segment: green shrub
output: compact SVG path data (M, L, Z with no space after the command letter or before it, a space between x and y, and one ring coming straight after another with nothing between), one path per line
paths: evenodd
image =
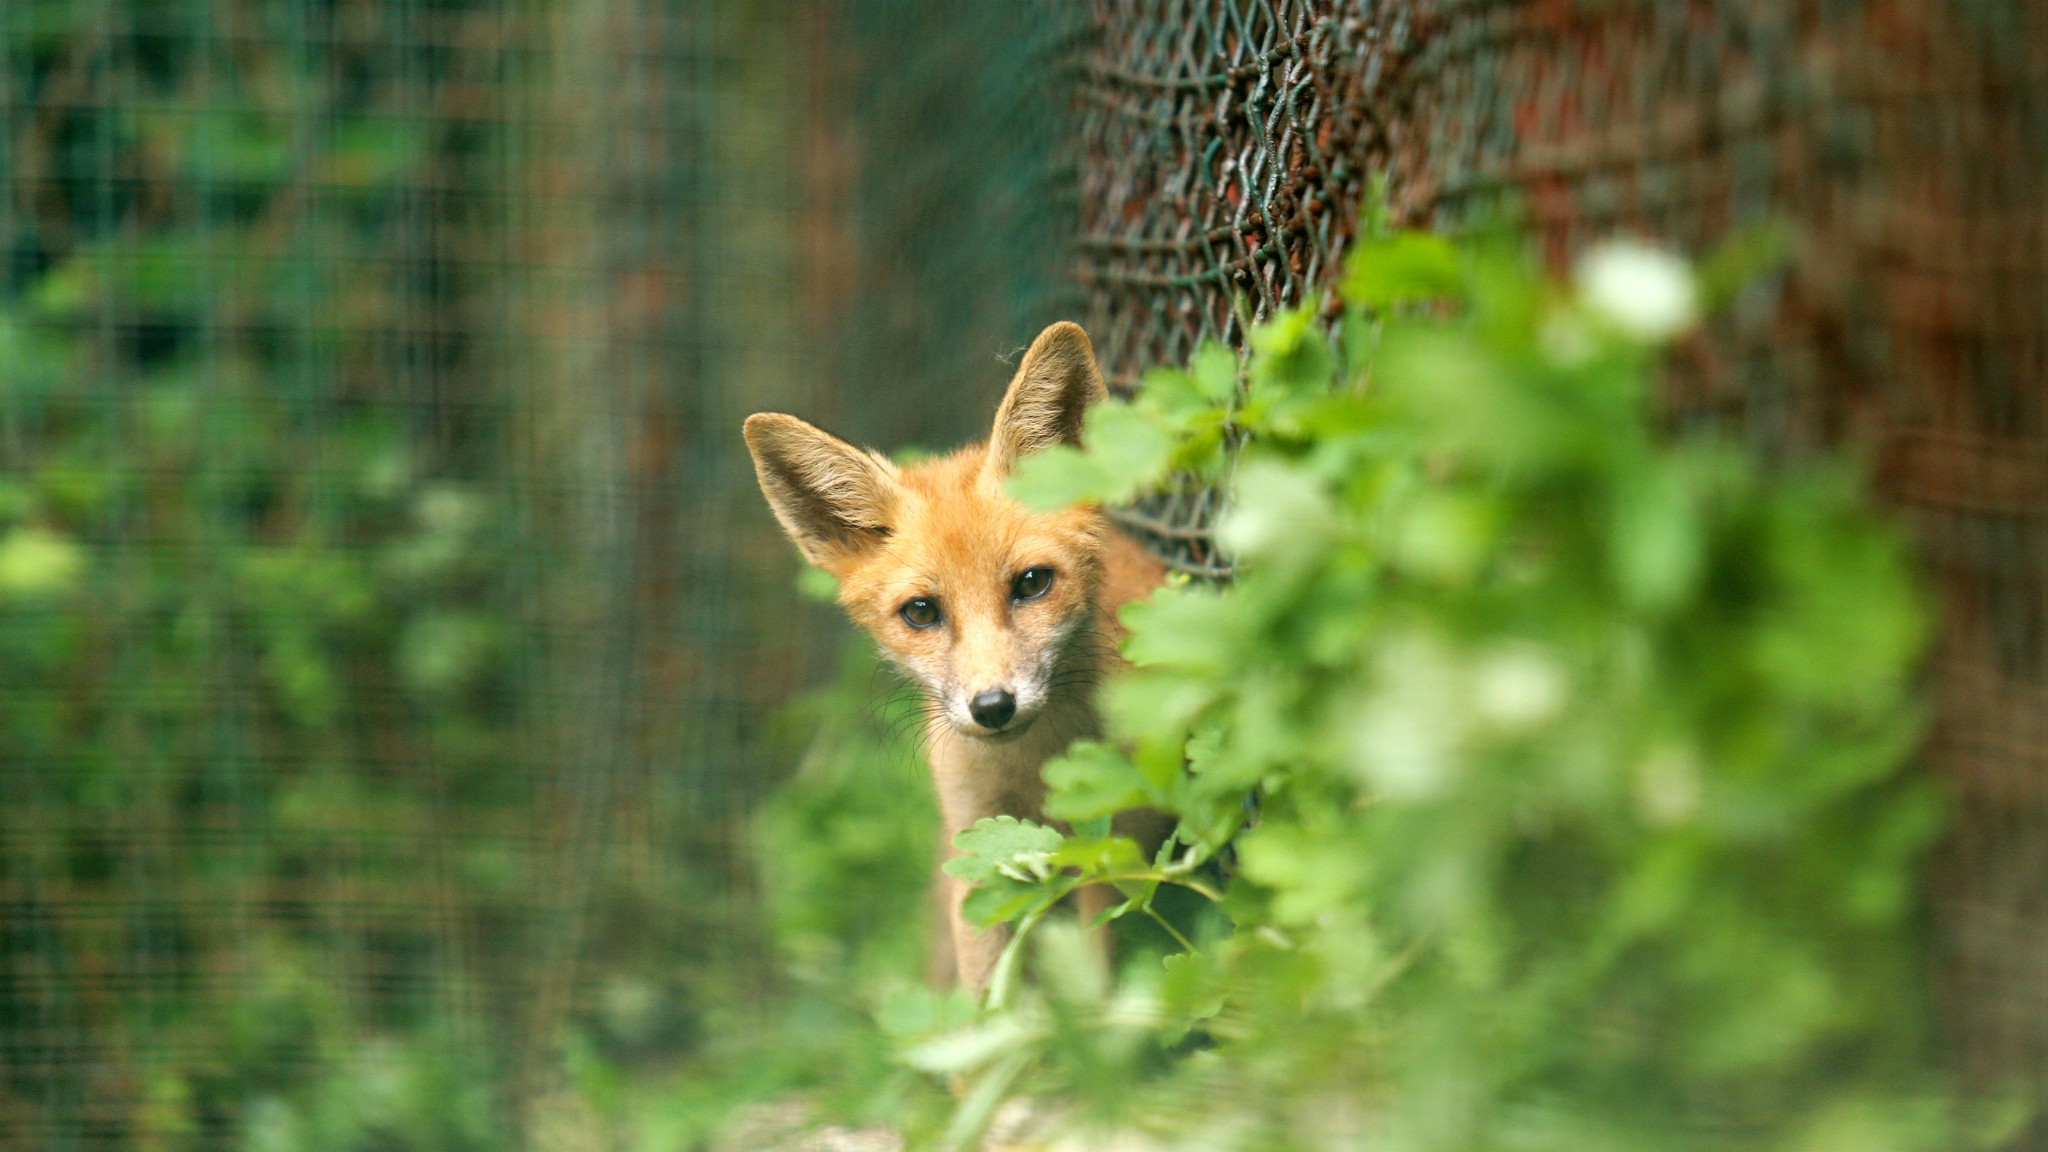
M1019 925L984 1009L964 1023L930 1007L891 1010L903 1063L963 1089L945 1128L910 1135L968 1147L1007 1101L1024 1099L1048 1136L1246 1149L1370 1144L1396 1149L1928 1148L1955 1143L1959 1126L1928 1066L1917 914L1920 856L1945 819L1938 791L1904 767L1923 726L1912 684L1928 620L1897 533L1865 510L1854 470L1832 461L1765 475L1733 444L1659 424L1654 387L1660 351L1736 280L1741 247L1699 277L1668 256L1624 245L1596 250L1571 284L1551 281L1511 249L1399 234L1362 243L1344 277L1342 319L1327 332L1305 307L1255 328L1247 363L1215 347L1089 414L1085 449L1060 448L1024 463L1011 490L1026 502L1115 501L1160 483L1224 484L1230 497L1217 532L1239 567L1227 588L1177 582L1126 612L1132 670L1104 687L1109 741L1081 744L1047 767L1051 810L1074 832L989 820L959 837L978 915ZM1113 882L1127 898L1112 916L1145 915L1165 888L1198 891L1214 911L1181 924L1188 950L1105 971L1074 929L1043 913L1077 883ZM1141 804L1178 817L1178 834L1153 859L1108 832L1109 813Z

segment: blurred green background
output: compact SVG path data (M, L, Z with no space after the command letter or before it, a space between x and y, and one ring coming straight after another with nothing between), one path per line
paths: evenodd
M1016 12L950 21L913 78L877 84L873 50L935 21L917 6L570 0L489 4L368 0L10 0L0 12L0 1033L0 1142L10 1147L361 1147L379 1131L407 1146L498 1146L558 1079L564 1037L584 1036L627 1064L688 1051L710 1006L758 996L766 979L741 838L749 810L794 758L770 718L835 658L837 614L793 601L794 560L760 506L737 430L747 412L787 407L886 442L960 437L986 398L957 379L1000 385L999 344L1025 329L1034 226L956 179L958 153L924 147L937 115L971 138L1009 121L1018 159L975 178L1027 196L1032 143L1018 75L980 70L1022 28ZM887 194L921 199L876 227L855 165L872 156L905 168ZM924 136L855 138L856 110L874 105ZM951 361L912 362L943 328Z
M1458 227L1509 197L1555 264L1593 235L1637 230L1695 251L1746 223L1790 221L1794 255L1673 365L1671 418L1726 427L1773 460L1846 441L1909 521L1945 606L1929 757L1958 785L1960 830L1937 866L1936 951L1948 1035L1970 1077L2048 1095L2048 869L2048 549L2043 536L2048 188L2048 19L2025 1L1514 5L1347 0L1031 0L963 6L903 0L0 0L0 1146L28 1148L479 1148L554 1141L611 1072L675 1067L779 986L776 964L914 963L914 927L860 903L916 884L901 823L861 819L914 796L920 772L834 609L795 595L796 560L761 506L736 428L749 411L785 409L877 446L949 445L980 431L1017 350L1049 319L1086 320L1119 385L1328 282L1374 179L1399 223ZM777 845L821 844L819 860L759 874L748 842L763 826ZM1201 502L1147 506L1154 527L1199 529ZM812 786L761 817L761 800L799 770ZM792 896L762 917L762 884ZM839 670L842 688L791 706Z

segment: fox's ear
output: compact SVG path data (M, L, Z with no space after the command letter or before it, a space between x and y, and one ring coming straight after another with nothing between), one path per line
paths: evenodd
M793 416L763 412L746 419L743 432L753 458L759 483L776 517L810 563L829 569L872 546L888 532L896 509L897 493L894 466Z
M1053 444L1079 442L1085 410L1107 394L1088 335L1079 325L1063 321L1045 328L1028 349L996 414L986 467L990 475L1005 475L1014 461Z

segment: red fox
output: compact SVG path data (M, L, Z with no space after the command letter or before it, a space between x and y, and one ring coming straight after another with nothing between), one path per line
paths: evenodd
M1052 444L1078 442L1086 409L1106 394L1092 345L1080 326L1062 321L1045 329L1029 347L996 413L991 438L929 463L903 468L788 415L761 412L746 419L744 431L760 484L775 516L808 560L837 578L841 605L928 698L928 757L950 851L951 836L982 818L1006 814L1043 822L1041 766L1076 739L1098 733L1091 688L1116 662L1117 610L1160 584L1165 568L1092 506L1037 513L1008 498L1002 485L1014 462ZM965 884L940 876L949 921L953 974L970 989L983 990L1008 934L975 929L959 915ZM1079 901L1084 916L1105 906L1108 893L1084 888Z

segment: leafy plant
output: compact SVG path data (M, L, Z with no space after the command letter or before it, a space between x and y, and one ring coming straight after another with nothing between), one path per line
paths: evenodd
M1766 475L1735 445L1659 422L1653 392L1660 351L1741 280L1756 245L1734 246L1699 274L1664 254L1626 244L1595 251L1570 284L1550 280L1509 246L1400 233L1363 241L1343 278L1341 320L1327 332L1305 306L1254 328L1247 362L1213 346L1089 414L1084 448L1057 448L1022 464L1011 491L1031 504L1119 500L1160 483L1222 484L1229 500L1216 532L1238 566L1228 587L1179 582L1127 610L1129 671L1103 688L1109 739L1081 743L1047 767L1048 809L1068 831L1005 818L962 832L952 872L976 883L969 914L1016 927L985 1006L974 1020L909 1029L900 1059L963 1090L940 1144L970 1147L1008 1100L1040 1133L1219 1147L1556 1148L1933 1148L1965 1134L1927 1067L1915 921L1920 856L1945 819L1941 795L1905 766L1923 725L1912 687L1927 617L1896 532L1865 510L1855 470L1833 460ZM1211 907L1164 962L1140 956L1116 976L1048 909L1085 883L1111 883L1126 897L1110 917L1158 916L1162 891L1192 891ZM1109 831L1110 813L1139 805L1172 814L1178 831L1155 857Z

